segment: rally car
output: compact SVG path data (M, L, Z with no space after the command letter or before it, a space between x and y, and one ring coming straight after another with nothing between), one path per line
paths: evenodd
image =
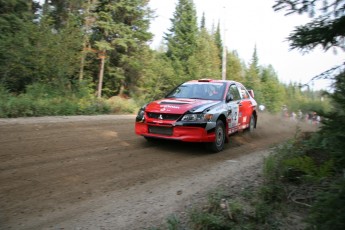
M224 145L229 139L229 135L242 130L246 130L253 131L256 127L258 117L257 112L257 104L254 98L254 92L245 88L241 83L235 81L227 80L200 79L186 82L178 86L162 99L144 105L139 111L136 117L135 128L135 132L149 140L154 139L168 139L189 142L205 142L212 152L218 152L224 149Z

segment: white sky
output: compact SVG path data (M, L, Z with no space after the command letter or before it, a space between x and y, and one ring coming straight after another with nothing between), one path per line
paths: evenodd
M248 64L251 59L256 44L259 60L259 64L265 66L271 64L276 71L280 80L285 83L289 83L290 81L305 84L313 77L331 68L344 62L344 52L338 50L338 55L332 50L326 53L319 49L307 54L301 54L298 50L289 51L289 46L286 39L295 26L304 24L310 20L306 15L296 15L284 16L284 12L274 12L272 8L274 4L274 0L194 0L197 12L199 24L203 11L205 14L207 27L209 30L220 21L223 35L225 27L225 43L229 51L236 50L241 60ZM155 10L157 18L151 22L151 31L155 36L153 41L150 47L157 48L162 41L164 32L167 32L171 25L170 21L176 8L177 0L150 0L150 7ZM314 87L316 89L327 88L327 82L323 81L316 81Z

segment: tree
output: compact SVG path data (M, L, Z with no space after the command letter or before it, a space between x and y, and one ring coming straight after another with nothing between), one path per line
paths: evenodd
M100 98L103 85L103 71L107 69L109 77L112 76L108 81L115 81L116 92L121 95L125 94L125 89L128 88L128 82L135 82L135 79L127 78L125 75L131 71L128 61L132 59L132 55L135 56L135 53L139 51L152 36L152 34L148 32L150 15L151 11L147 6L148 2L145 0L134 0L136 1L122 0L119 1L111 0L99 2L99 3L93 12L96 18L93 36L93 46L99 51L100 65L98 76L98 95ZM105 61L108 60L108 65Z
M19 93L24 91L27 86L35 82L39 82L53 85L62 89L70 87L70 84L77 72L75 60L79 58L80 46L80 35L77 20L73 17L70 18L64 27L59 30L54 29L54 20L49 16L41 15L39 18L35 16L38 9L37 5L31 2L26 1L25 5L22 1L12 1L5 4L0 19L3 24L1 25L0 44L0 80L13 92Z
M203 12L201 21L200 25L200 29L205 29L206 27L206 22L205 13Z
M55 25L55 29L57 29L64 28L69 21L69 16L70 18L73 14L74 16L82 14L80 12L84 10L84 1L82 0L71 0L67 1L63 0L52 0L48 1L45 1L45 4L49 4L49 15L53 20Z
M222 60L223 56L223 45L221 37L220 24L220 22L218 22L217 28L215 33L214 36L215 41L217 48L218 46L219 54L218 53L220 60ZM220 69L222 68L222 64L220 64Z
M213 36L209 34L206 28L202 28L199 35L197 39L197 43L196 50L193 55L189 58L188 63L191 78L195 79L204 78L210 78L221 79L221 73L219 68L221 61L218 56L219 52L218 48L215 43Z
M313 79L326 78L335 80L333 93L329 93L333 103L333 109L330 113L319 113L324 116L323 125L318 133L317 140L312 143L318 144L318 152L325 152L327 157L331 156L337 167L335 169L340 175L338 181L334 181L335 186L318 197L310 212L310 218L311 228L324 229L343 229L345 216L344 208L345 202L344 196L345 186L345 181L343 175L345 160L344 150L345 148L345 134L344 136L345 125L345 63L315 77ZM285 0L276 0L276 5L273 7L277 10L286 10L288 14L297 13L307 13L312 17L312 21L302 26L297 27L289 36L290 46L293 49L298 49L307 52L320 45L325 51L331 48L339 48L345 52L345 0L297 0L293 1ZM316 6L320 6L319 10Z
M276 0L274 7L275 11L285 10L287 11L287 15L295 13L301 14L306 13L310 15L313 19L310 23L295 28L288 38L290 42L290 47L293 49L298 49L307 52L313 49L317 46L321 45L325 51L332 47L338 47L345 51L345 45L344 41L345 31L344 0L297 0L293 1L287 0Z
M0 83L4 84L8 87L10 91L15 92L24 89L24 85L30 80L28 76L21 76L21 73L15 73L16 68L18 72L22 72L20 67L15 60L19 60L24 56L16 46L17 45L23 46L29 37L26 33L32 30L30 19L33 19L33 15L30 9L30 5L28 1L22 0L6 1L0 0Z
M328 1L314 0L297 0L293 2L286 0L277 0L274 9L278 11L281 10L286 10L287 14L300 13L298 14L306 13L310 15L313 20L305 25L297 27L289 36L290 46L293 49L298 49L307 52L318 46L322 46L325 51L333 47L345 51L345 0L332 0ZM334 110L328 114L322 114L326 117L325 124L321 130L323 140L322 142L329 152L335 156L339 165L345 165L345 157L342 150L345 149L345 137L342 132L345 128L345 102L344 98L345 86L344 82L345 76L345 64L341 65L314 77L314 79L323 78L335 79L334 89L334 93L330 95L333 100L334 106ZM321 9L316 9L317 5Z
M235 51L231 51L233 52L228 52L227 57L227 63L226 72L227 79L232 80L238 81L240 82L244 82L245 78L245 68L240 59L237 52Z
M171 60L162 52L154 51L150 51L144 55L148 58L146 58L146 65L143 72L143 76L139 82L139 89L137 94L140 99L146 102L150 101L154 99L158 99L163 97L170 91L180 83L174 76L174 70L172 66Z
M279 112L282 106L284 102L284 98L285 93L283 85L279 82L277 75L272 66L270 64L270 66L262 68L261 79L261 89L262 101L261 103L265 105L266 109L271 112L275 113Z
M188 61L191 56L195 54L197 43L198 30L196 12L194 4L192 0L179 0L174 13L172 20L171 18L172 25L168 33L165 34L165 39L167 43L168 50L167 51L167 56L173 61L174 67L177 71L177 74L189 74ZM185 81L188 77L184 79Z
M253 89L256 93L255 97L258 102L261 103L262 97L261 93L260 95L261 89L261 85L259 61L258 60L257 49L255 45L254 49L251 62L250 61L249 67L246 72L246 75L244 83L247 88L249 89Z

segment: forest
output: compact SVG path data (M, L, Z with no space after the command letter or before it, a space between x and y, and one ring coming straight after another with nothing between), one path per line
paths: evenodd
M171 20L171 26L166 32L161 46L157 51L149 47L154 35L149 31L151 21L155 16L155 12L150 8L148 0L69 0L34 1L20 0L0 0L0 117L10 117L112 113L133 113L144 103L162 97L179 84L187 80L205 78L221 79L223 46L219 23L211 28L206 28L206 17L198 19L194 3L190 0L179 0ZM329 111L329 101L327 96L321 96L322 92L313 90L308 86L297 82L281 83L273 66L261 66L255 44L247 44L254 47L251 62L246 63L239 57L236 50L226 51L226 79L240 81L248 88L254 90L258 103L264 105L269 112L279 113L284 105L292 112L300 111Z

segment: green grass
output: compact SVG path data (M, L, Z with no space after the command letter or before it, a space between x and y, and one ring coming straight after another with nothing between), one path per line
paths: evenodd
M0 86L0 118L27 117L69 115L83 115L106 114L134 114L138 109L138 107L133 99L124 99L119 97L115 97L108 99L99 99L86 92L80 92L80 90L76 92L72 91L62 92L46 85L35 84L29 87L26 92L19 95L12 95L2 86Z

